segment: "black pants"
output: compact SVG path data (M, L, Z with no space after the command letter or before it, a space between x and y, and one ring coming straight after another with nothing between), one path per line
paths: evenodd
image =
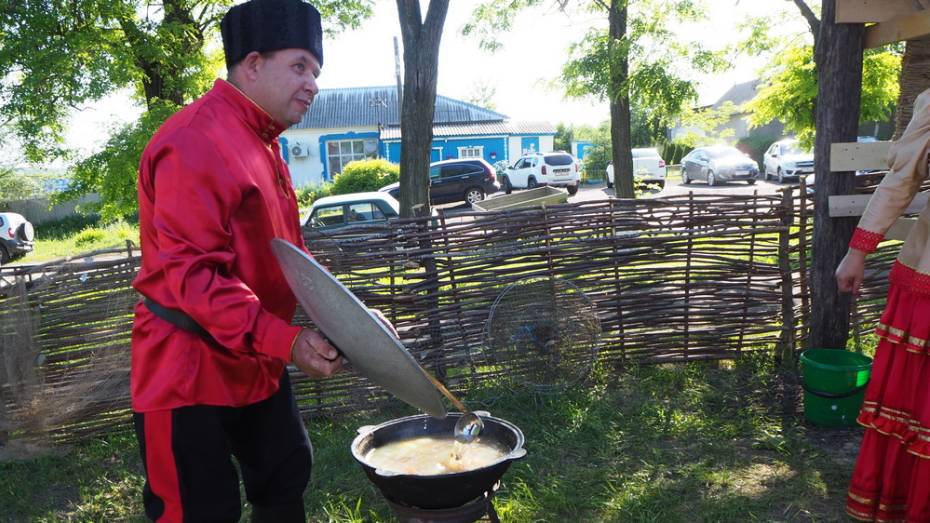
M146 474L146 483L143 494L146 515L155 522L237 522L241 515L239 479L231 457L235 456L239 463L248 500L253 506L253 521L304 522L303 493L309 481L313 461L311 445L297 409L285 370L278 393L265 400L243 407L191 406L162 411L134 413L134 423Z

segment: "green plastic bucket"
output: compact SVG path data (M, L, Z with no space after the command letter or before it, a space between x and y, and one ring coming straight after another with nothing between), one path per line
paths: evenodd
M872 359L859 353L835 349L808 349L801 354L800 359L804 394L805 416L811 423L823 426L841 426L854 425L863 401L866 386L869 381L872 364Z

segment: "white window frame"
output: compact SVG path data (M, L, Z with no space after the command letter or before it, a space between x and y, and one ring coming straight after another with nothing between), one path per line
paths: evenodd
M367 139L362 138L329 140L326 143L326 160L330 178L336 174L332 168L334 158L338 158L342 167L351 161L364 159L377 158L377 152L373 153L365 153L364 148L364 143ZM329 151L330 144L337 144L340 152L332 155ZM362 145L362 153L354 153L354 142L360 142ZM343 143L349 143L350 152L346 154L341 152Z
M475 158L484 159L484 146L465 146L463 147L458 147L458 158L462 159L465 158Z

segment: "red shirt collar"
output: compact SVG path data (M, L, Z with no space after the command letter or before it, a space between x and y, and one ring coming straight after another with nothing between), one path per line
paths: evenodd
M232 84L222 79L216 79L211 92L228 102L238 112L241 119L266 143L271 144L287 127L277 121L256 103L248 97Z

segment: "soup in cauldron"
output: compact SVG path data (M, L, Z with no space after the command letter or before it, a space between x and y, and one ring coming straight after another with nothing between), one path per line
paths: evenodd
M457 441L452 437L443 437L425 436L395 441L372 449L365 455L365 460L370 466L403 474L426 475L438 475L455 473L482 468L497 462L511 450L496 441L482 441L481 437L470 443L464 444Z

